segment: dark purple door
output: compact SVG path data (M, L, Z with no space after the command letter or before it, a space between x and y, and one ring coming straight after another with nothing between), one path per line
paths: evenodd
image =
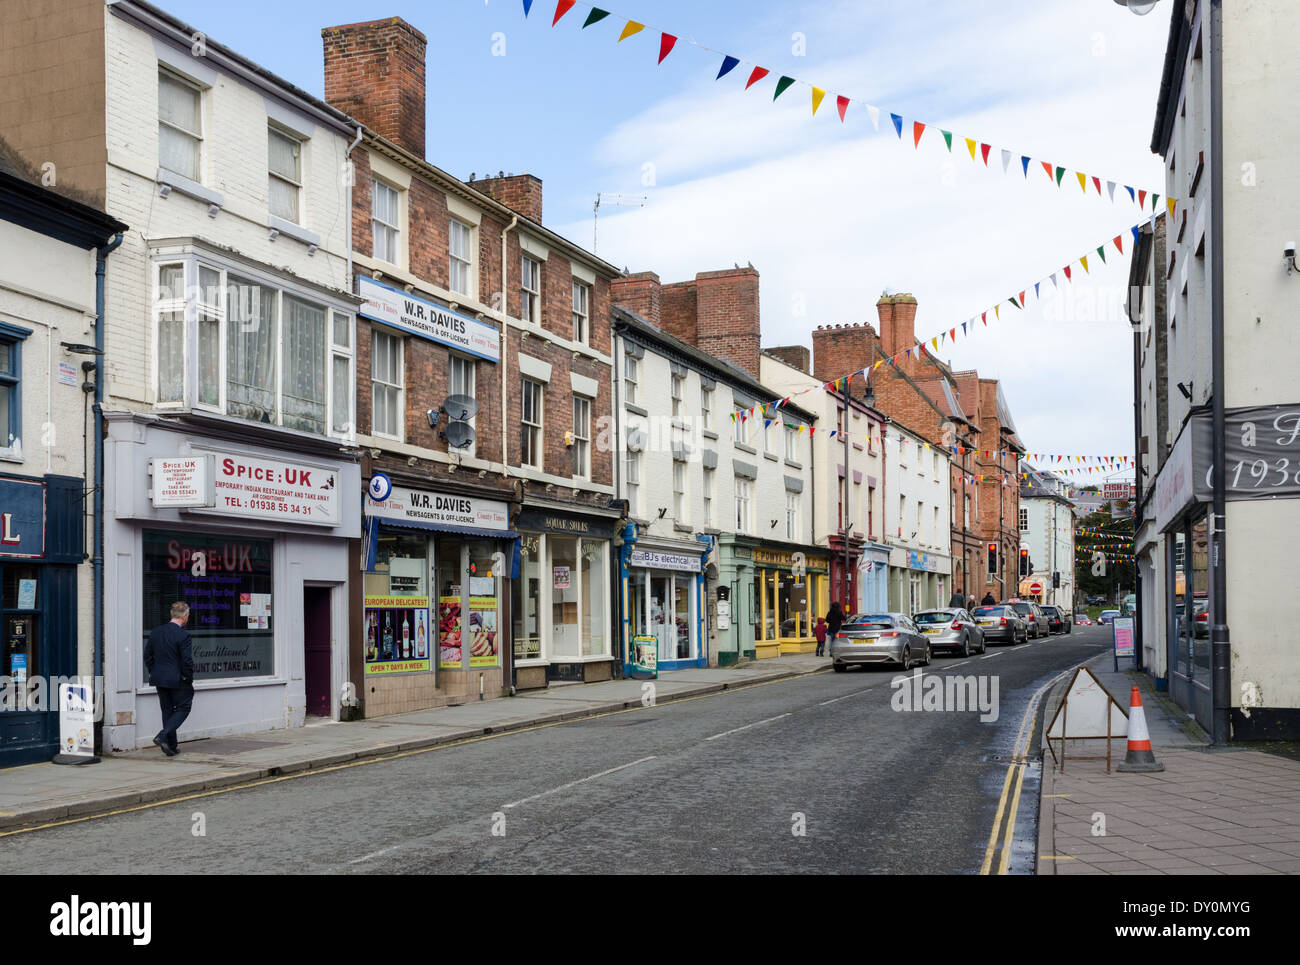
M330 717L331 637L330 610L331 589L327 588L305 586L304 591L304 657L306 708L306 714L324 717Z

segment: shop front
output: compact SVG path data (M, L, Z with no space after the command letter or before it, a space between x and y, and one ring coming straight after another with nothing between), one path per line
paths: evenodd
M866 543L859 564L859 599L861 603L860 612L870 613L883 611L889 609L889 548L875 543Z
M830 598L829 557L801 549L785 550L756 546L753 550L754 576L754 598L757 608L755 651L757 658L775 657L785 653L813 653L816 649L814 630L817 618L828 611Z
M707 543L642 539L628 547L626 574L624 582L624 612L622 649L625 674L632 674L635 638L654 638L657 666L660 671L705 667L709 661L706 642L707 596L703 566L709 547Z
M338 718L348 689L347 653L349 542L361 534L354 508L361 495L358 463L339 457L338 445L276 435L254 426L226 429L207 422L188 424L131 413L107 413L105 545L105 745L113 750L147 746L161 726L159 704L144 665L144 646L152 629L168 620L173 601L189 603L196 692L193 710L182 731L183 740L301 726L308 717Z
M889 554L889 604L892 611L913 614L922 610L946 607L950 598L951 557L942 555L896 547Z
M359 650L364 682L364 717L383 716L504 694L503 656L507 641L509 583L513 565L515 534L509 529L509 503L446 488L434 490L395 485L385 473L371 473L365 498L361 633L353 635L354 664Z
M620 520L619 514L525 504L516 517L515 528L519 535L519 566L512 592L513 685L520 690L546 687L550 681L595 681L612 679L615 660L612 561L612 546Z
M59 751L58 684L74 681L78 671L79 615L88 610L85 592L79 593L78 567L82 562L82 495L84 479L49 475L40 478L0 475L0 632L0 767L48 761Z

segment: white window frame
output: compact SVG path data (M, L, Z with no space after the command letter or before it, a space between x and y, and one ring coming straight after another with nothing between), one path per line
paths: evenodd
M1019 507L1018 511L1019 519L1019 530L1026 533L1029 529L1028 507Z
M684 397L686 380L685 376L672 372L670 376L671 410L671 418L682 418L684 414Z
M355 356L354 352L355 336L355 316L331 308L329 316L331 355L328 377L329 410L332 430L348 438L355 436ZM334 367L340 361L345 363L348 371L345 382L348 388L348 397L341 411L335 394ZM346 344L338 338L338 321L342 321L347 338Z
M748 418L743 418L748 410L743 407L737 405L735 409L735 416L733 428L733 442L741 444L748 445L748 432L747 428Z
M674 522L688 525L687 480L688 464L684 461L675 459L673 463L672 479L673 491L673 504Z
M629 505L628 510L631 515L639 515L641 508L641 452L629 448L626 452L625 467L625 489Z
M523 321L541 325L541 262L527 254L522 254L520 266L520 289L521 295L520 316Z
M295 224L301 225L305 224L303 197L303 180L304 140L300 137L292 134L273 124L268 124L268 211L273 215ZM270 163L270 142L273 137L279 137L293 146L296 172L294 179L283 173L272 170ZM292 187L295 211L293 217L287 217L272 210L272 194L270 189L272 181L279 181Z
M573 415L574 457L573 474L574 478L589 480L591 476L591 448L590 444L591 426L591 411L593 401L590 397L574 394L573 399L574 411Z
M711 414L712 410L712 405L713 389L702 386L701 391L701 428L707 430L713 430Z
M336 419L333 380L335 359L347 359L348 370L347 383L355 389L356 376L354 346L355 317L350 306L341 305L309 289L286 286L283 280L247 266L228 264L204 253L152 254L151 281L154 293L150 333L149 396L156 411L193 410L242 419L228 412L229 312L227 302L231 275L273 290L275 299L274 421L268 425L284 428L284 317L286 296L312 304L325 312L326 338L324 343L325 395L324 432L287 428L319 437L352 440L355 435L354 399L348 399L346 418ZM183 348L181 400L159 402L161 315L166 312L182 313ZM200 401L200 324L204 318L216 322L219 357L217 376L218 395L216 404ZM182 267L183 289L180 298L160 299L161 271L168 266ZM214 303L199 282L205 272L216 273L219 296ZM347 346L335 340L335 317L341 318L349 340ZM336 430L335 423L341 421L345 426Z
M545 383L523 376L521 383L521 438L520 465L540 470L544 468L545 459L544 452L544 425ZM535 389L536 396L535 409L536 422L530 422L525 416L529 393ZM525 449L532 449L536 462L529 462L526 457ZM531 439L531 445L525 447L524 440Z
M635 356L624 354L624 362L623 381L625 385L625 403L637 405L637 391L639 375L639 359Z
M371 252L374 259L398 267L402 265L401 220L403 191L396 186L377 177L372 177L372 243ZM377 215L375 202L382 192L391 192L395 207L393 224ZM384 228L386 239L391 232L392 251L384 253L393 255L391 260L380 253L376 239L380 233L375 231L375 224Z
M476 398L477 384L477 363L476 359L453 352L449 352L448 371L449 380L448 382L449 394L461 394ZM476 455L477 439L467 447L451 450L464 456L471 457ZM458 368L463 373L461 391L457 390L455 374ZM468 421L471 428L476 428L476 415L470 417Z
M193 140L196 144L196 154L195 173L193 177L185 172L174 171L171 173L189 178L202 185L204 170L204 87L159 63L158 69L159 81L164 77L169 81L188 88L195 92L197 103L198 132L192 132L163 119L159 110L157 119L158 124ZM158 157L159 167L170 172L162 163L161 149ZM161 146L161 134L159 140Z
M448 291L469 298L475 298L474 247L474 226L455 218L449 218L448 233L449 266ZM455 242L458 227L464 230L465 250L463 255L457 253L457 246ZM457 287L456 268L463 265L464 289Z
M377 326L372 329L371 367L372 403L371 433L377 437L403 441L405 424L405 388L404 384L405 356L405 338L396 332L388 331ZM374 392L380 387L387 391L396 390L396 433L391 433L380 430L374 423ZM376 377L374 364L375 342L379 338L395 340L397 349L395 366L396 382L387 382Z
M705 467L703 471L702 493L703 501L703 526L713 526L713 509L715 470Z
M800 540L799 529L799 505L801 498L801 494L792 490L786 490L786 539L792 541Z
M785 439L785 459L792 462L799 462L798 441L798 428L789 424L784 427Z
M573 342L580 344L589 344L591 336L590 325L590 300L591 286L575 277L572 281L573 305Z
M733 520L737 532L746 534L753 533L753 495L752 480L742 476L735 476L735 483Z

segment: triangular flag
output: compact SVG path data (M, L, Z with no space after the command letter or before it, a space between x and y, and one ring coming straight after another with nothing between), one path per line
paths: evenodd
M1002 159L1002 163L1004 174L1007 172L1011 158L1011 152L1005 149L1001 150Z
M738 58L730 55L725 55L723 62L715 79L719 79L728 73L739 64Z
M795 82L794 78L783 75L778 81L776 87L773 100L777 99L786 90Z
M593 7L590 12L583 25L583 29L602 20L610 15L608 11Z
M671 51L677 40L677 37L666 33L661 33L661 42L658 63L661 64Z
M987 326L987 311L981 313L981 319L984 325Z
M1090 273L1087 263L1087 256L1083 256L1080 258L1080 262L1086 273Z
M553 26L557 24L560 19L575 5L576 0L558 0L556 11L553 20Z
M1139 200L1139 206L1145 208L1145 199L1147 192L1144 190L1139 190L1138 194Z
M847 108L849 104L849 98L840 94L837 98L837 107L840 118L842 122L844 121Z
M1055 176L1057 185L1059 187L1061 183L1065 170L1063 167L1059 166L1056 168L1056 172Z
M1167 205L1169 214L1172 219L1175 209L1176 203L1175 199L1171 198L1167 198Z
M978 142L970 138L966 138L965 141L971 156L972 161L975 159L977 146Z
M523 0L523 5L525 16L526 17L529 15L533 1L534 0Z
M1068 282L1072 280L1071 271L1071 266L1066 266L1063 270Z
M991 147L990 145L981 143L981 151L984 164L987 168L989 155Z
M995 305L995 316L1000 320L1000 303L997 305Z
M1039 297L1039 288L1040 282L1035 282L1034 287L1036 299Z
M1152 195L1153 204L1152 208L1153 212L1156 211L1159 194L1154 192Z
M1099 178L1094 176L1092 179L1097 192L1100 197L1101 191L1101 183Z
M879 108L872 105L867 105L867 109L874 128L878 131L879 129Z
M1053 175L1052 167L1049 162L1043 161L1041 164L1045 171L1050 180Z
M812 114L815 115L825 95L825 90L817 87L812 87Z
M1027 180L1027 172L1030 160L1029 156L1021 156L1021 159L1024 176Z
M1020 304L1017 302L1015 297L1012 297L1007 300L1015 307L1020 308Z
M1023 307L1025 303L1026 292L1023 289L1019 294L1019 298L1020 306Z
M1125 185L1125 189L1127 190L1130 195L1131 200L1134 200L1135 197L1134 190L1131 186Z
M916 120L913 125L914 131L914 148L919 146L919 142L925 128L925 124Z
M1113 240L1116 246L1118 251L1122 254L1122 235L1117 235Z
M629 20L625 25L617 41L621 42L625 39L640 32L644 29L644 24Z
M966 334L967 330L967 322L963 320L962 325L962 330L964 335Z
M936 351L939 345L939 340L937 337L932 339L933 346Z
M1050 279L1053 285L1054 289L1059 287L1057 279L1057 274L1058 273L1054 272L1050 275Z
M952 142L952 133L949 131L941 129L941 134L943 135L948 151L951 152Z
M890 117L896 129L897 135L901 140L902 124L902 117L891 112Z
M768 69L760 67L755 67L750 76L745 86L746 90L769 73Z
M1107 181L1107 188L1109 199L1113 204L1116 183L1113 181Z
M955 325L949 332L950 337L955 341L956 331ZM964 327L964 322L963 325Z
M1079 182L1081 186L1081 190L1086 193L1086 175L1082 172L1076 172Z
M1133 236L1134 241L1133 242L1135 247L1138 244L1140 231L1139 227L1135 225L1130 228L1131 232Z
M1098 246L1097 251L1104 264L1106 260L1104 244L1103 246Z

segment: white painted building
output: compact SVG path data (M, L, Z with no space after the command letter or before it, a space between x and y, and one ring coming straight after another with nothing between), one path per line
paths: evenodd
M929 608L947 606L951 597L951 489L949 452L922 436L895 422L886 426L885 455L885 500L884 513L886 542L890 545L888 598L890 611L912 613Z
M827 606L827 556L811 544L818 497L810 448L812 413L794 405L733 421L733 413L771 402L781 394L729 363L709 355L620 307L614 309L618 490L632 522L624 547L623 632L630 657L640 636L653 638L661 668L726 664L745 656L772 656L811 649L811 623Z
M1065 480L1049 472L1033 472L1022 462L1021 471L1030 471L1030 478L1021 480L1019 502L1019 523L1021 546L1029 550L1031 570L1029 577L1020 581L1020 595L1045 603L1060 606L1067 617L1072 618L1074 603L1074 576L1075 542L1073 505L1067 497L1069 486ZM1035 582L1043 587L1042 593L1032 594L1031 587Z
M1167 681L1172 697L1221 740L1300 737L1300 658L1285 631L1293 583L1294 534L1300 530L1300 488L1293 469L1300 461L1300 397L1290 360L1300 358L1300 333L1293 322L1300 276L1293 253L1300 234L1296 213L1300 192L1300 129L1292 105L1300 74L1293 47L1300 32L1300 6L1283 0L1216 4L1194 0L1171 4L1169 39L1151 146L1166 162L1165 194L1178 200L1162 230L1144 232L1129 279L1138 288L1128 307L1135 326L1135 373L1140 405L1135 425L1140 472L1138 535L1141 635L1146 665ZM1211 409L1217 393L1225 411L1224 514L1215 526L1209 477L1216 458ZM1214 625L1227 628L1221 665L1228 669L1226 679L1215 685ZM1215 317L1221 326L1222 383L1215 380ZM1213 589L1218 565L1227 591L1220 598Z

